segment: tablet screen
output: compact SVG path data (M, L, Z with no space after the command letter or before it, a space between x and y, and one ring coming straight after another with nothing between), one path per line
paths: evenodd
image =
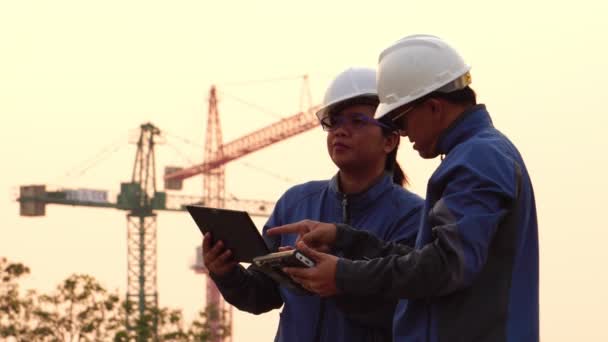
M270 251L256 227L247 212L205 207L194 205L187 205L187 209L202 233L211 232L213 241L223 241L225 246L232 251L234 259L243 262L251 263L254 257L268 254Z

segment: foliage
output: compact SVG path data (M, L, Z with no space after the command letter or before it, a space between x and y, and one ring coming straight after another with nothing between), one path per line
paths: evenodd
M57 286L56 290L49 294L41 294L31 291L21 294L18 280L31 272L24 264L10 262L5 258L0 258L0 340L19 341L113 341L117 342L128 341L173 341L196 342L213 341L217 336L226 337L231 334L227 325L221 323L226 321L226 313L222 312L222 321L216 307L208 307L203 311L189 324L185 323L181 310L165 308L147 308L143 316L139 317L135 303L122 298L116 293L110 293L91 276L80 274L73 274ZM132 320L132 329L126 329L127 318Z

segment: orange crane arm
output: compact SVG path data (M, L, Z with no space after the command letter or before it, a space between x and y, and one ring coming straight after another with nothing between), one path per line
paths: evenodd
M286 139L316 127L319 123L317 118L312 114L320 107L316 106L305 112L301 112L297 114L286 118L232 141L222 145L210 160L204 162L179 171L167 174L163 177L165 181L172 180L181 180L195 176L199 174L208 172L229 162L264 148L275 143Z

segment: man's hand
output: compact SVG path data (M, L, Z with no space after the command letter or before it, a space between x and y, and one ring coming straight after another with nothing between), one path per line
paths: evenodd
M233 253L229 250L224 248L223 242L219 241L212 246L211 245L211 234L207 233L204 237L203 242L203 259L205 266L208 270L211 273L218 276L222 276L228 274L239 262L231 259Z
M302 241L308 246L319 251L325 252L329 252L336 239L336 233L337 229L335 224L326 223L309 220L304 220L299 222L276 227L267 230L266 233L269 236L283 234L297 233L298 235L296 242Z
M322 297L331 296L337 294L336 280L336 273L338 258L332 255L319 252L309 248L304 242L299 242L296 247L303 253L315 261L316 265L312 268L298 267L287 267L282 270L290 275L295 281L299 283L308 290L317 294Z

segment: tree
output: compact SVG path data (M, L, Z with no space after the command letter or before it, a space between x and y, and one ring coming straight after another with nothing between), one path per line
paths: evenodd
M158 326L156 336L159 341L203 342L213 340L216 336L227 337L231 334L227 326L218 326L214 323L221 317L216 307L206 307L188 326L184 321L182 310L165 308L151 309L136 322L135 330L127 330L125 326L127 313L132 314L136 308L134 303L122 300L117 293L110 293L91 276L82 274L74 274L62 282L52 293L40 295L31 290L22 295L19 290L18 280L30 272L29 268L19 263L9 263L6 258L0 258L0 339L11 339L17 341L51 341L55 342L106 341L125 342L134 340L138 337L151 341L155 340L154 326ZM226 312L220 314L225 318Z
M221 322L226 322L227 314L225 310L219 314L217 306L208 305L204 311L200 311L197 318L192 321L188 333L190 340L200 342L216 340L217 337L226 338L231 335L230 327L226 324L216 327L213 326L212 322L217 321L221 317Z
M111 340L123 323L118 320L120 303L118 295L108 293L92 276L75 274L63 281L52 294L40 296L36 315L42 326L53 333L49 336L51 340L64 341L104 341Z
M0 257L0 337L5 338L12 337L18 341L33 341L34 333L40 329L37 324L34 316L36 296L35 291L29 291L25 296L21 296L17 280L30 272L29 268L19 263L9 263L6 258Z
M128 330L123 326L115 335L114 341L118 342L137 341L151 341L155 340L155 336L160 341L189 341L187 332L184 328L184 322L181 310L162 308L156 309L147 309L143 316L136 319L132 330ZM119 315L121 321L126 322L127 313L131 317L137 309L134 302L126 301L122 303ZM155 326L157 326L157 332L153 331Z
M161 308L157 310L152 310L136 323L137 327L135 331L128 331L124 329L118 332L114 341L119 342L123 342L136 340L137 334L147 340L152 340L153 332L153 326L152 322L156 319L158 323L158 341L202 342L211 341L215 341L218 336L224 338L230 336L231 331L227 325L221 325L216 327L211 323L219 318L218 310L213 306L208 306L204 311L200 311L195 319L194 318L186 330L182 311L175 309ZM126 318L125 313L129 310L134 310L133 305L127 305L127 303L123 303L123 310L120 317ZM225 310L222 315L224 323L227 315Z

